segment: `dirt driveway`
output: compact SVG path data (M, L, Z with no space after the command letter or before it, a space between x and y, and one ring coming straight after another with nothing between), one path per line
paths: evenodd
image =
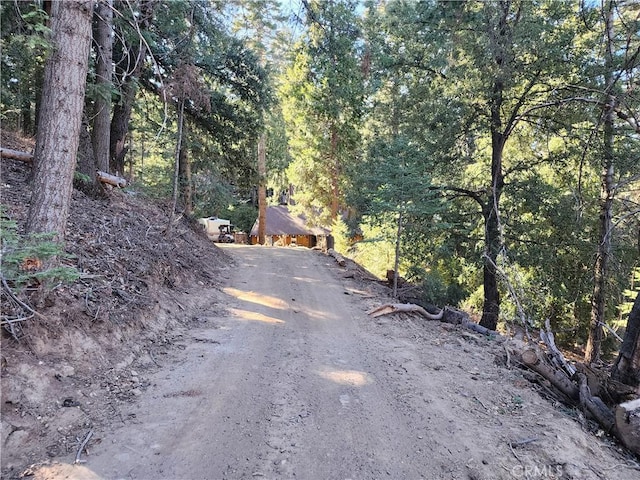
M151 386L120 414L120 420L96 432L83 465L56 465L40 468L34 478L177 479L507 479L512 478L639 479L635 465L604 437L599 439L582 429L569 412L541 397L516 369L505 366L504 347L497 342L447 325L404 317L367 318L366 310L383 302L379 285L347 279L331 257L301 248L225 247L237 263L224 290L204 290L190 300L180 298L185 314L193 317L192 328L184 330L178 350L160 361L164 367L145 374Z

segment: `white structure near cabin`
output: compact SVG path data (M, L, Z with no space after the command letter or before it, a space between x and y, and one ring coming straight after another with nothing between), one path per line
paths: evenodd
M219 227L222 225L231 225L230 220L222 219L215 217L209 217L207 218L199 218L197 223L201 224L209 237L217 237L220 233Z

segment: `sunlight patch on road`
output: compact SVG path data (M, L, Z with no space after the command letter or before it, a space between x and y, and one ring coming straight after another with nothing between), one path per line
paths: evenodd
M319 279L310 277L305 277L293 276L292 279L298 282L313 283L323 283L323 281Z
M234 308L230 308L229 310L233 316L237 317L244 320L255 321L272 324L284 324L286 321L273 317L269 316L256 312L240 309Z
M49 465L35 466L35 470L30 475L35 475L35 478L46 479L57 479L80 480L103 480L103 478L85 466L77 464L57 463L58 464Z
M281 299L267 295L265 295L251 291L246 291L230 287L222 289L225 293L241 300L277 309L284 310L289 308L289 304Z
M353 370L326 369L321 371L317 372L321 377L325 379L341 385L344 385L360 387L373 383L372 378L365 372Z
M319 320L336 320L338 317L328 312L304 307L299 308L293 308L294 312L301 312L303 313L312 319Z

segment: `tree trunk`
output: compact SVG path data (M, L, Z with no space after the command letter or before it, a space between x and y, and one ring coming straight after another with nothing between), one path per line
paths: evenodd
M483 310L480 325L491 330L496 330L498 322L500 310L500 296L497 279L497 260L500 249L500 239L498 221L496 217L496 212L492 206L487 205L487 211L485 217L485 242L486 244L483 262L483 285L484 293ZM490 201L492 196L494 195L490 195Z
M80 133L77 162L77 170L81 173L89 177L92 184L95 184L97 179L96 174L97 167L96 166L95 155L91 137L89 130L89 122L86 113L83 113Z
M193 193L191 173L191 165L188 153L187 142L183 141L182 140L179 157L179 181L180 191L184 207L184 213L189 216L193 213ZM186 123L183 127L182 138L188 138L187 130L187 126Z
M331 125L331 142L330 153L331 175L331 219L334 223L338 218L340 197L339 180L339 169L338 146L338 132L335 123Z
M594 284L591 305L591 317L589 335L585 352L585 363L590 364L599 361L603 332L602 325L606 320L606 283L609 271L609 260L611 248L612 224L612 212L614 192L613 180L614 166L614 120L616 101L614 95L607 95L606 102L607 108L604 113L603 126L603 160L601 180L601 184L598 244L594 269ZM613 62L613 2L607 2L606 9L606 37L607 41L605 57L605 79L608 92L612 90L614 81L612 73L614 67Z
M92 133L92 141L97 169L102 171L109 172L110 124L111 112L112 64L112 0L98 0L95 13L96 19L94 25L94 46L96 50L96 64L95 69L97 90L98 94L94 104L95 108Z
M637 294L633 307L628 318L623 343L620 349L619 354L612 370L612 378L631 386L636 387L640 385L640 294Z
M257 156L258 168L258 238L258 242L261 246L265 244L266 228L266 134L263 133L259 139Z
M55 241L63 241L66 227L81 126L91 38L92 1L88 0L64 1L51 4L51 25L53 52L46 63L41 110L38 125L34 158L33 191L27 223L27 232L53 232Z
M486 204L483 208L483 214L485 222L485 250L483 264L483 280L484 292L483 313L481 318L480 325L491 330L496 330L500 311L500 297L497 279L497 260L502 247L502 241L500 227L499 209L501 196L504 185L503 168L503 155L507 134L503 133L502 110L504 99L504 77L507 73L508 60L504 54L510 45L509 30L507 24L507 19L509 15L509 3L500 3L499 19L495 29L490 26L489 35L492 47L492 58L496 70L490 98L490 126L492 147L491 164L491 186Z
M26 136L31 136L33 133L33 125L31 113L31 98L28 93L30 93L28 88L22 85L21 91L21 95L23 96L21 104L21 127L22 133Z
M400 256L401 240L402 231L403 227L403 217L402 212L398 212L398 219L396 236L395 249L394 267L393 286L393 298L398 298L398 284Z
M502 161L505 139L501 132L502 126L500 114L502 103L502 96L503 86L501 80L496 80L494 87L494 92L491 109L492 160L491 173L492 183L487 202L483 209L483 214L485 222L485 249L483 265L483 277L484 295L483 312L480 325L491 330L496 330L500 311L500 296L497 279L497 260L502 247L499 217L499 204L504 184L502 168Z
M126 140L129 129L129 122L137 89L138 79L142 70L147 51L145 42L138 41L134 47L122 44L123 56L127 56L135 62L132 71L127 66L122 72L116 72L118 79L118 84L122 85L120 95L120 101L114 105L110 131L110 170L115 173L123 174L125 166L125 159L127 151ZM151 0L140 0L139 5L138 27L142 31L147 30L153 18L153 11L158 2ZM127 65L131 65L121 57L116 63L122 61Z
M168 234L171 230L173 221L173 218L177 208L177 204L179 185L180 155L182 147L183 135L184 109L186 99L182 98L178 107L178 127L175 160L173 183L172 204L170 212L168 225L166 231Z

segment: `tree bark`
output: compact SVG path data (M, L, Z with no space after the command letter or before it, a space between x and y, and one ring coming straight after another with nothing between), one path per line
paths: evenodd
M631 386L636 387L640 385L640 294L638 294L628 318L624 338L619 354L613 367L611 377L616 380Z
M77 0L75 1L53 2L51 6L51 25L53 52L46 63L42 102L38 126L34 158L33 191L27 222L27 231L36 233L53 232L55 241L63 241L65 232L72 189L73 174L75 169L84 102L91 37L92 0Z
M94 101L95 111L93 116L92 141L97 170L109 172L110 125L111 113L112 65L112 35L112 0L98 0L95 13L96 19L94 25L94 45L96 52L96 62L95 71L98 96Z
M330 159L331 171L331 221L334 222L338 219L340 200L339 173L339 167L338 144L339 139L336 125L332 122L331 129Z
M395 248L394 269L393 282L393 289L392 294L393 298L398 298L398 287L400 255L401 244L401 240L403 225L403 215L401 211L398 214L397 226Z

